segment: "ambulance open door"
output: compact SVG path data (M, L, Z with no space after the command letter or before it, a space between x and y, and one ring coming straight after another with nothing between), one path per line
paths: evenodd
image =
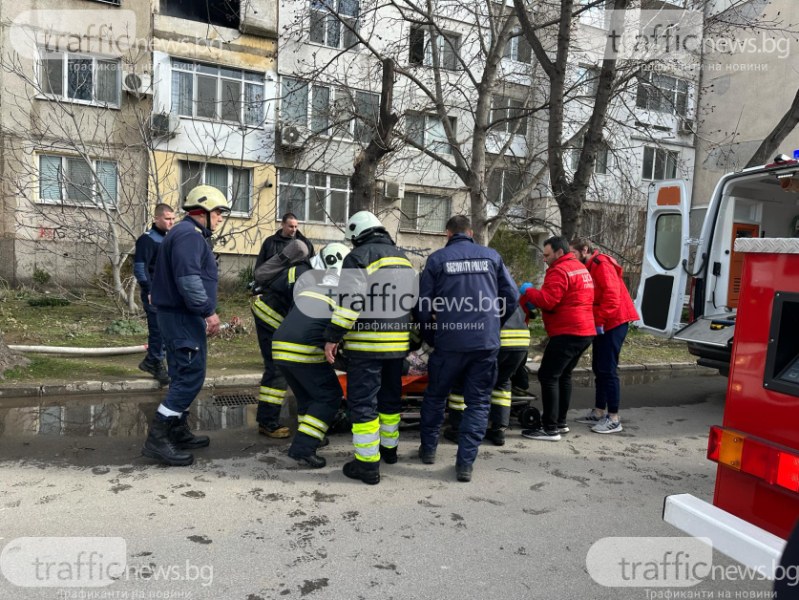
M675 180L652 183L649 191L641 278L635 303L640 316L639 327L654 334L669 337L679 329L687 279L686 265L688 260L689 202L684 182Z

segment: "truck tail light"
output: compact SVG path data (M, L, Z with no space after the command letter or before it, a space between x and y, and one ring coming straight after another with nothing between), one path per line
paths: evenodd
M799 452L766 441L740 432L715 426L710 429L707 454L708 459L730 468L756 477L771 485L775 485L799 494Z

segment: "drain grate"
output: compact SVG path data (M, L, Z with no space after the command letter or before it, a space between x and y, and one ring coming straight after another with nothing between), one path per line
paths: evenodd
M234 394L213 395L213 406L231 407L255 404L259 403L257 397L251 394L242 393Z

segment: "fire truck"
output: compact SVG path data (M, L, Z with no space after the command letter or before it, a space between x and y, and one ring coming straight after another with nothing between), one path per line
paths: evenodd
M714 548L769 577L773 576L788 537L799 517L799 337L799 238L764 238L756 236L740 236L729 250L741 264L735 273L738 283L735 292L735 336L732 345L726 399L722 424L711 428L708 443L707 457L718 465L712 505L686 493L666 497L663 519L693 536L709 538ZM757 183L767 186L765 178L788 172L782 168L767 167L752 178L746 177L731 189L737 194ZM775 201L782 200L786 187L772 185ZM770 202L764 194L760 201ZM721 257L711 254L711 261Z
M641 279L636 299L640 320L636 325L654 334L686 341L690 352L697 357L697 363L728 375L739 306L741 299L743 255L734 245L738 239L794 238L799 233L799 150L793 160L782 154L770 164L727 174L720 179L707 205L691 210L690 197L683 181L664 181L651 185L648 197L647 223ZM684 308L688 296L687 315Z

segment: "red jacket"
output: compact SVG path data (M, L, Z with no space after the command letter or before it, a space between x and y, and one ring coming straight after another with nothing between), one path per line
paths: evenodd
M546 271L543 284L540 289L529 288L519 301L523 307L528 301L540 309L547 334L551 337L559 335L592 336L596 334L592 309L594 297L594 284L587 270L572 253L568 253L552 263Z
M622 268L614 258L595 251L587 261L586 266L594 282L595 289L594 294L593 313L596 326L602 326L606 332L625 323L638 320L639 317L622 277Z

